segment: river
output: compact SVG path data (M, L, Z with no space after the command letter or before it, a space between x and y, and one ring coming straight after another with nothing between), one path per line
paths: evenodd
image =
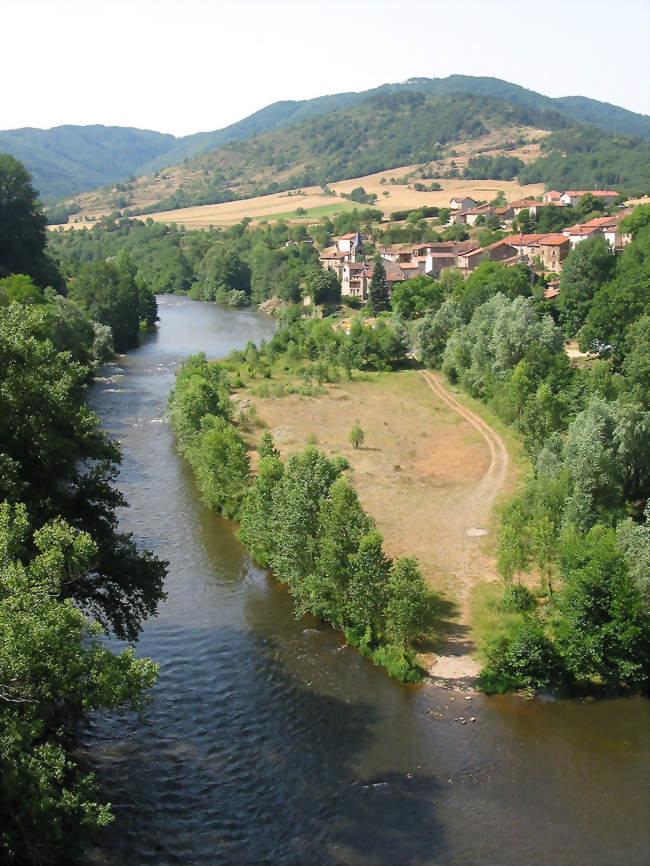
M198 499L188 467L176 452L172 433L163 419L177 361L200 349L213 358L272 334L274 324L266 317L166 295L159 299L161 324L136 350L103 369L90 401L124 452L120 485L131 507L120 514L122 527L170 563L166 600L144 628L137 651L160 662L159 679L141 722L126 712L93 719L82 746L117 817L88 856L88 862L107 864L410 864L647 864L650 848L648 774L650 767L650 703L640 698L595 701L465 697L445 690L397 684L343 643L339 635L307 618L296 621L285 589L254 564L233 534L233 525L210 512Z

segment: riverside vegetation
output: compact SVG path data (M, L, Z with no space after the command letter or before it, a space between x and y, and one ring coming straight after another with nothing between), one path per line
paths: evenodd
M158 671L151 659L137 659L130 647L114 653L100 639L104 632L133 643L145 618L154 615L162 595L166 564L137 546L131 536L120 532L115 509L127 505L114 485L121 457L118 445L99 430L99 420L86 404L85 396L98 366L112 353L112 341L124 347L134 344L140 324L156 320L156 300L125 263L96 270L101 285L85 279L70 285L70 298L55 292L66 284L45 250L45 219L23 166L9 157L0 157L0 859L4 863L70 863L97 829L112 821L111 805L100 801L92 773L74 758L75 733L91 712L122 707L141 708Z
M177 381L169 400L170 419L177 436L180 450L192 465L203 499L210 507L241 522L239 536L257 562L272 569L276 577L289 587L297 617L308 612L344 632L347 640L397 678L411 683L421 679L411 642L427 629L431 603L415 559L403 557L394 562L382 550L382 536L362 507L356 493L343 474L348 464L343 458L330 458L309 446L283 463L267 430L258 452L259 460L255 476L251 480L246 445L234 422L226 368L199 355L186 359L177 372Z
M507 588L503 599L493 586L476 590L477 647L486 668L482 687L491 690L591 679L646 688L643 659L647 659L647 593L643 585L649 540L645 509L648 496L648 283L649 207L641 206L625 222L635 240L614 256L602 237L581 242L565 261L557 299L544 300L544 284L523 264L506 270L498 263L483 263L465 280L451 269L436 281L422 275L394 287L389 310L381 313L375 327L363 327L365 312L350 321L350 335L324 321L307 321L299 317L309 310L294 304L305 291L333 310L340 301L340 288L317 267L314 247L301 242L306 227L279 223L250 230L245 222L226 231L188 232L128 221L57 237L53 249L85 259L118 252L122 243L147 274L156 250L169 249L168 262L199 249L215 269L196 258L194 292L198 297L230 299L239 291L255 302L277 293L288 306L280 318L281 328L267 347L249 347L243 357L251 370L259 367L264 393L280 393L280 385L264 378L274 356L300 365L303 392L317 394L321 384L358 366L372 371L403 362L409 342L425 365L441 369L448 380L489 405L518 432L533 468L533 477L503 513L497 560ZM578 545L593 528L623 557L623 584L609 586L607 600L583 602L595 605L589 616L581 612L582 638L594 649L578 663L568 645L570 581L581 570L563 555L574 527ZM380 229L369 210L322 221L310 229L319 242L328 242L334 230L370 229L374 242L383 242L396 228ZM597 353L580 364L570 363L563 346L564 338L577 338L582 348ZM415 218L405 223L410 241L437 229ZM241 291L229 275L245 271L250 268ZM530 224L521 228L545 230L562 227ZM607 568L594 587L608 586ZM174 286L173 277L165 275L160 285ZM560 209L544 208L542 221ZM581 569L597 555L591 551ZM629 601L621 608L621 592ZM616 642L625 633L626 645Z

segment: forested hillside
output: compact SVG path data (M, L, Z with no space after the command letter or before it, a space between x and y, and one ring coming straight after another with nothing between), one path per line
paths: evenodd
M0 132L0 152L6 152L23 162L33 177L34 185L43 201L48 203L70 197L84 190L119 181L133 174L139 174L143 165L168 150L175 140L173 136L132 128L97 126L74 126L66 125L47 130L28 128Z
M567 121L593 124L602 130L650 139L650 118L616 106L579 96L571 96L554 99L497 78L453 75L442 79L414 78L402 83L385 84L367 91L335 94L297 101L289 100L274 103L223 129L193 134L179 138L155 132L118 127L65 125L48 130L25 128L0 132L0 152L10 153L25 164L43 201L47 203L63 200L82 191L125 180L131 175L147 174L208 152L229 143L295 124L315 116L351 108L375 97L390 94L419 93L432 97L460 93L501 100L515 106L559 114Z
M492 148L503 156L536 136L541 140L542 156L525 165L512 159L515 172L520 165L519 181L568 188L613 187L629 193L645 192L650 185L650 142L573 125L559 113L462 93L433 96L405 90L371 95L352 107L321 114L296 124L228 144L165 172L158 172L132 183L84 197L86 208L94 213L121 213L131 215L233 201L297 188L321 185L415 164L425 165L427 178L449 177L449 162L460 143L483 141L488 134L497 142Z

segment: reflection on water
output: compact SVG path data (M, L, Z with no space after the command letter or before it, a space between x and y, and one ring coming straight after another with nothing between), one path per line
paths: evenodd
M199 503L187 465L178 457L163 414L177 360L201 349L214 358L273 333L271 320L252 312L237 312L180 298L161 298L161 326L138 350L106 367L93 391L93 404L107 428L121 441L124 454L120 485L132 507L121 514L123 527L170 562L166 600L157 618L145 624L138 651L160 662L160 676L143 724L124 713L94 721L83 744L118 817L89 856L91 862L115 864L319 863L326 864L586 864L644 864L648 858L647 795L650 708L641 699L581 703L568 701L526 702L513 697L466 700L447 691L403 686L393 682L311 619L295 620L286 591L252 563L228 524ZM476 717L465 726L453 719Z

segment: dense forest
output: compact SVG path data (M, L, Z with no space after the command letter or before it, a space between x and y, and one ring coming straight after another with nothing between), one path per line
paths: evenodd
M70 863L93 832L113 819L110 809L99 796L91 773L74 759L75 732L93 711L122 707L140 708L158 672L152 660L136 658L131 647L113 653L101 638L104 633L134 643L144 619L154 614L162 597L166 565L119 530L116 509L127 505L114 483L121 458L119 446L101 431L99 419L87 406L85 396L99 364L112 354L114 344L122 349L134 345L140 327L156 320L156 300L135 276L126 258L115 265L96 265L68 285L45 250L45 219L25 168L10 157L0 157L0 823L0 859L5 863Z

